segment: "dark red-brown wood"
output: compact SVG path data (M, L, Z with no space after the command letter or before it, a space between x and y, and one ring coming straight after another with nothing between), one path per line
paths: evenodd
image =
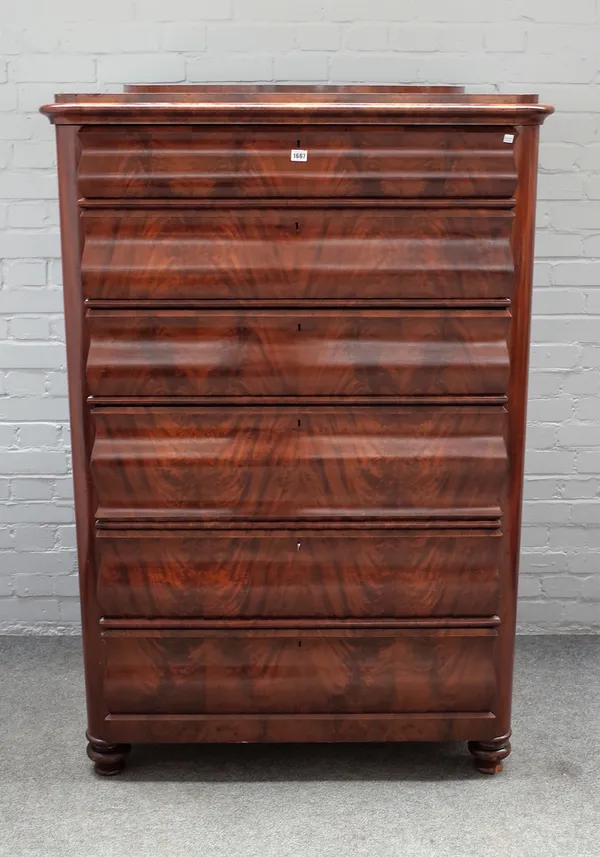
M93 411L95 438L90 464L98 503L95 516L102 519L189 519L318 520L421 518L495 519L503 512L507 458L504 434L506 419L504 408L429 408L357 407L352 409L298 406L283 408L167 408L163 407L101 408Z
M124 96L62 96L43 110L57 127L67 344L88 713L88 754L98 773L109 777L122 769L130 743L149 741L346 741L467 740L478 771L495 774L510 751L510 717L523 460L538 127L551 110L529 95L464 95L454 87L224 85L130 87ZM307 162L292 163L290 149L307 149Z
M118 301L144 299L261 300L267 303L335 300L462 299L488 300L512 298L515 279L515 262L511 246L514 215L513 210L482 209L416 210L378 209L346 210L260 209L238 211L218 208L209 210L86 210L82 216L85 239L82 260L82 279L85 298Z
M154 618L291 618L439 618L492 617L498 611L500 590L499 563L502 547L501 531L424 531L334 530L306 532L302 530L205 532L183 531L99 530L96 542L97 594L100 610L105 617Z
M90 346L87 363L89 392L95 396L213 397L366 396L441 396L506 395L509 376L509 313L500 311L356 311L343 315L334 311L215 311L203 314L193 311L96 311L89 312Z
M213 127L209 136L201 126L184 126L150 129L135 127L82 128L79 137L82 152L77 176L80 195L93 198L184 197L239 198L359 197L426 198L467 197L510 198L516 189L517 177L513 145L505 143L505 134L515 135L515 127L470 128L396 127L369 129L362 126L284 128ZM292 162L290 153L296 149L307 150L307 162Z
M119 714L146 712L150 714L303 714L356 713L487 712L494 709L497 679L489 667L496 643L495 629L459 630L372 630L274 631L187 632L107 631L104 635L105 662L104 687L109 712Z

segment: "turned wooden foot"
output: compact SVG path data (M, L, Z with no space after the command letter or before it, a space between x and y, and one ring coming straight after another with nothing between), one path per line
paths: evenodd
M94 764L94 769L96 774L106 777L116 775L122 771L125 765L126 757L132 746L128 744L112 744L93 737L87 731L86 736L88 740L87 751L87 755Z
M510 732L508 734L489 741L474 741L468 742L468 749L474 757L474 766L478 772L491 775L502 771L503 767L503 760L507 758L511 751L510 736Z

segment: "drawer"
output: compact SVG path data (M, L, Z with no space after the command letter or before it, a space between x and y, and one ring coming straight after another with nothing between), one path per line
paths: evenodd
M517 172L513 145L504 142L505 133L516 134L513 127L396 126L392 127L337 126L265 127L244 126L206 127L191 124L167 127L129 126L98 127L84 126L79 133L78 189L81 196L92 198L209 198L213 199L268 198L511 198L517 186ZM306 162L292 161L292 150L305 150Z
M88 390L94 396L180 396L195 397L374 396L505 395L509 376L508 335L511 315L504 311L357 311L346 316L331 310L295 311L109 311L96 310L89 312L90 346L87 364Z
M495 668L496 632L492 629L405 630L258 631L183 631L166 633L147 631L106 632L104 638L104 698L110 714L201 714L283 714L465 712L488 712L494 709L497 688Z
M93 413L95 431L91 467L98 505L97 517L107 519L261 519L266 520L396 518L497 518L501 513L507 470L507 452L505 443L506 413L502 407L360 407L289 407L175 407L96 408Z
M498 613L502 539L500 531L455 530L407 531L380 530L262 531L254 529L222 532L173 530L98 530L95 543L98 605L102 616L141 618L377 618L488 617Z
M289 302L422 300L486 300L512 297L515 278L515 264L511 244L513 212L504 210L290 209L206 210L112 210L86 210L82 216L83 233L82 280L85 298L116 301L146 299Z

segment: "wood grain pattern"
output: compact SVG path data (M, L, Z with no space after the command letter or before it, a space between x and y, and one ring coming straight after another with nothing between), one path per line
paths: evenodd
M90 752L98 773L118 773L130 743L145 741L349 741L468 740L478 770L494 774L508 755L523 459L538 126L553 111L531 95L470 95L436 88L204 85L133 87L127 94L63 96L41 110L57 125L65 299ZM290 148L307 148L307 162L291 163Z
M498 210L399 211L395 210L348 211L338 210L236 210L216 209L212 211L85 211L82 216L85 239L82 261L82 278L85 297L92 299L177 299L294 301L416 299L484 299L511 298L513 292L515 271L511 242L513 212Z
M96 538L97 595L99 607L105 617L184 618L299 618L406 617L411 618L492 617L499 607L499 563L503 541L499 531L344 531L229 531L225 533L133 530L127 531L99 531Z
M103 634L105 699L109 713L185 714L189 713L258 714L380 713L494 711L497 678L490 668L496 642L496 630L393 631L388 629L365 631L292 631L168 632L108 631Z
M220 397L357 396L384 396L505 395L509 376L508 338L510 314L502 311L439 312L357 311L344 315L331 311L211 311L200 315L194 311L95 311L89 312L90 346L87 362L88 387L92 396L216 396Z
M364 197L427 198L468 197L511 198L516 188L517 176L512 146L504 143L504 134L515 134L515 127L479 128L392 128L366 129L358 125L341 128L302 127L301 131L291 128L213 127L209 133L202 127L183 126L162 128L82 128L79 136L81 148L78 177L80 195L93 198L182 197L239 198ZM307 161L298 163L291 160L292 149L308 150Z
M94 411L95 439L91 463L98 504L96 516L103 519L186 518L279 520L375 518L498 518L503 504L507 462L504 434L506 414L502 408L355 408L348 410L327 407L255 408L100 408Z

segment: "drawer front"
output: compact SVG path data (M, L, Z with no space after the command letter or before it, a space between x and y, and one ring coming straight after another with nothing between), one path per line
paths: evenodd
M356 310L351 316L330 311L206 311L95 311L89 313L90 345L87 367L89 393L100 396L356 396L451 395L506 394L509 374L508 336L510 317L506 311L405 312Z
M516 132L510 127L459 128L451 126L367 128L358 126L336 127L207 127L189 125L170 127L84 127L79 134L81 152L78 169L79 194L91 198L210 198L214 199L265 198L464 198L473 197L510 198L516 190L517 174L513 146L504 142L504 134ZM307 160L298 162L292 160L292 150L305 150Z
M310 532L299 530L203 532L98 530L96 544L97 601L104 617L159 618L374 618L490 617L498 611L502 537L498 531L332 531Z
M497 518L501 513L507 469L507 454L504 436L506 415L503 408L399 408L395 407L294 408L111 408L94 410L95 437L91 466L98 504L97 518L265 519L270 520L376 518Z
M464 712L493 711L497 687L494 663L496 634L492 629L456 630L437 631L372 631L220 632L107 632L104 637L104 697L109 713L157 713L274 714Z
M353 210L251 209L210 211L86 211L82 216L84 235L82 280L85 297L92 299L173 299L259 301L322 301L494 299L512 297L515 269L511 243L513 212L500 210Z

